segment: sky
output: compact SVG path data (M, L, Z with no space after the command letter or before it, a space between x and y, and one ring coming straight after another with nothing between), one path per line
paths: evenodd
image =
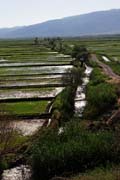
M43 22L49 20L53 19L57 19L69 16L82 14L91 12L96 11L114 9L120 9L120 0L0 0L0 28L5 27L11 27L16 26L29 25Z

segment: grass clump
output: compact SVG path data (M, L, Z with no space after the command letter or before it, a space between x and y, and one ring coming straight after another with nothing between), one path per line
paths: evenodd
M113 61L109 63L109 65L113 70L116 74L120 75L120 62L113 62Z
M76 92L77 87L81 82L81 78L83 69L78 66L79 67L74 67L71 69L67 71L70 73L66 74L68 75L62 78L63 83L68 84L68 86L58 95L53 104L52 109L52 114L54 117L54 119L58 119L54 116L56 112L57 111L58 111L60 115L60 121L63 122L69 121L72 116L74 113L74 100Z
M92 74L90 83L88 84L87 91L86 96L87 94L87 105L85 109L84 114L85 118L90 118L88 119L96 118L101 115L106 111L114 106L117 100L116 90L114 86L106 82L107 77L100 72L100 69L96 68L95 68Z
M89 168L94 167L101 164L104 165L108 163L109 162L114 160L113 154L112 145L114 141L114 137L112 133L110 132L101 132L93 133L84 129L81 128L80 123L71 122L64 127L64 131L62 134L58 135L58 131L52 130L45 131L41 133L37 140L33 143L32 150L32 166L34 174L34 179L37 180L37 179L46 180L56 175L61 175L65 172L74 172L84 171Z
M61 121L67 121L72 117L74 109L74 103L75 89L69 86L65 88L57 97L54 103L53 104L52 110L53 114L52 112L53 115L53 117L55 113L53 112L56 112L56 110L60 112Z
M72 178L69 179L71 180L115 180L120 179L120 169L119 165L118 167L114 166L116 167L112 166L114 167L106 168L101 167L95 168L95 169L85 173Z

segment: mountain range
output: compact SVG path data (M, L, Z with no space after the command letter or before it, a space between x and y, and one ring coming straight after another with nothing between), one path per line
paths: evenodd
M104 11L100 11L86 14L68 17L60 19L52 20L37 24L33 25L18 27L8 28L4 28L0 29L0 38L22 38L41 37L57 37L55 36L64 37L87 36L115 34L120 34L120 9L114 9L112 10Z

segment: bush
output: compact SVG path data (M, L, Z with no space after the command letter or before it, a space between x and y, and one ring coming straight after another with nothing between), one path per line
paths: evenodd
M94 118L95 118L103 113L107 110L113 107L114 104L116 103L117 97L115 89L116 88L112 87L114 86L107 83L100 83L95 86L89 85L87 91L87 99L88 103L85 109L84 113L85 117Z
M60 93L53 104L52 111L53 111L52 115L54 116L54 113L57 109L61 114L61 120L67 121L71 118L69 117L72 117L74 110L74 101L75 91L76 89L72 87L68 86L70 87L67 87L63 90L61 94Z
M87 101L87 106L85 107L84 114L84 118L87 118L92 119L96 118L101 115L106 111L112 108L115 103L116 103L117 97L116 89L115 89L114 85L110 84L106 82L106 79L108 79L108 77L101 73L100 69L99 68L95 68L92 73L91 78L91 80L87 87L86 97Z
M54 118L55 116L54 117L56 110L58 110L60 112L61 116L61 121L64 122L70 120L70 119L72 116L74 112L74 100L76 92L77 87L81 82L82 70L80 67L73 67L72 69L68 70L69 73L62 79L63 83L68 84L70 85L68 86L58 95L53 104L52 109L52 114Z
M64 131L62 134L58 135L58 131L49 130L47 131L42 132L37 141L33 144L32 151L32 163L34 178L35 179L47 180L56 175L60 175L64 173L65 172L78 172L81 170L85 170L88 168L96 166L96 165L105 164L108 162L113 160L112 149L112 145L114 141L114 140L113 136L111 132L103 132L93 133L85 130L81 128L79 123L71 122L65 128L64 126Z
M91 79L90 84L94 86L101 83L104 83L107 78L108 80L108 77L102 73L101 72L100 68L94 68L94 69L91 75Z

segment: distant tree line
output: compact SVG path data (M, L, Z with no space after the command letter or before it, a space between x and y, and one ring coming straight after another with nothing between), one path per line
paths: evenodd
M71 55L74 60L81 63L81 68L83 65L83 64L87 62L89 58L89 53L86 47L85 46L81 46L79 43L79 45L75 45L71 47L70 45L65 42L65 40L59 37L51 38L48 37L48 38L39 39L37 36L34 40L34 45L42 45L47 46L45 47L52 49L50 50L54 51L68 55Z

